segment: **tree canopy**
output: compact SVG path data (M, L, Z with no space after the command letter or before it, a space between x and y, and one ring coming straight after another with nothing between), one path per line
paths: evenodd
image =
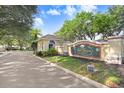
M103 13L99 13L85 12L83 11L79 13L77 13L75 17L71 20L66 20L60 30L54 34L61 36L66 40L74 41L78 40L89 39L94 40L97 35L101 35L102 36L101 38L105 39L109 36L115 35L119 35L122 31L124 27L124 6L113 6L109 8L107 12Z
M37 13L37 6L27 5L29 6L21 5L8 6L10 5L6 6L0 6L0 39L2 40L6 39L5 38L9 40L11 36L12 39L13 38L14 41L16 39L17 40L20 47L20 49L23 45L29 38L28 36L32 26L33 22L34 14Z

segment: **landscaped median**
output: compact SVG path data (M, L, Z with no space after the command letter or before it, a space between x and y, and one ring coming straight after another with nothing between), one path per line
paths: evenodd
M89 78L98 82L102 84L106 85L110 87L120 87L122 79L120 76L120 73L114 68L105 64L104 62L96 61L81 59L71 57L67 56L50 56L52 57L48 56L50 57L42 57L45 59L51 62L56 63L56 64L61 66L74 72ZM91 63L95 66L95 68L97 71L92 74L87 71L87 66L90 62Z

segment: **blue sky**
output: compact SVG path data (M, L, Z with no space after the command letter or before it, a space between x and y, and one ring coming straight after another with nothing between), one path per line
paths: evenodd
M107 11L107 9L111 6L105 5L98 5L100 6L92 5L72 5L74 6L68 5L41 5L39 6L38 7L38 12L35 16L34 23L34 28L37 28L42 30L42 34L44 35L49 34L53 34L61 28L65 20L68 20L73 18L76 14L77 13L81 11L92 12L103 12Z

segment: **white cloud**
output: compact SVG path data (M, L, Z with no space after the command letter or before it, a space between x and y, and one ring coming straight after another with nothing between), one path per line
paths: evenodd
M34 20L34 25L35 27L39 27L43 25L44 25L44 23L42 19L43 18L36 17Z
M66 6L66 8L64 12L66 14L70 16L72 16L76 11L75 7L70 5L68 6Z
M82 5L81 8L81 10L88 12L95 12L97 10L97 6L93 5Z
M61 13L55 9L49 9L51 10L47 11L47 14L56 15L60 15Z
M41 15L42 13L44 16L45 12L46 11L41 11Z
M47 18L46 12L43 10L41 12L40 10L39 16L42 18Z

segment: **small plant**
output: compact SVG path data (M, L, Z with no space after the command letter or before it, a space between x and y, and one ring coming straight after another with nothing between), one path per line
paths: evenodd
M108 77L105 81L105 84L110 87L113 88L119 87L120 82L121 84L121 79L119 77L113 76Z
M37 55L40 56L44 57L49 56L56 56L58 54L57 50L53 49L55 48L50 48L49 50L45 51L41 51L37 52Z
M44 54L42 53L44 52L40 51L35 54L38 56L42 56Z
M44 57L49 56L49 55L48 51L42 51L42 56Z
M58 54L57 50L54 48L50 48L48 51L49 56L54 56Z

